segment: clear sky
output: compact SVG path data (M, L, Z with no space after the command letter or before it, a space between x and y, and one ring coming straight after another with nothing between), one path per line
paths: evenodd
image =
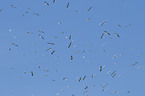
M145 63L145 48L144 39L145 34L144 30L145 24L145 17L144 8L145 0L55 0L54 4L52 0L29 0L1 0L0 5L0 31L1 35L0 42L1 46L0 55L1 60L0 69L0 96L76 96L145 96L145 71L144 67ZM101 72L99 68L102 68ZM49 4L48 6L45 2ZM68 2L69 4L67 9Z

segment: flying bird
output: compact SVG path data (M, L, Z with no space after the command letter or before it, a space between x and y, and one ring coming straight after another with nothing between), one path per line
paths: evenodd
M29 34L33 34L33 32L26 32Z
M11 49L12 48L7 49L10 51Z
M39 33L40 39L41 37L44 41L44 39Z
M54 43L53 43L48 43L46 44L55 45Z
M119 24L117 24L115 25L121 27L121 25Z
M89 87L87 86L84 88L87 89Z
M86 77L86 74L83 78L84 81Z
M90 20L92 18L87 18L84 20Z
M107 34L110 35L110 33L106 31L103 31Z
M33 76L33 71L31 71L31 75Z
M93 76L95 75L91 75L91 78L95 77Z
M37 13L32 13L35 15L39 16L39 14Z
M18 45L14 43L11 44L18 47L20 45Z
M92 5L88 10L89 12L92 8Z
M14 5L10 5L12 8L16 8Z
M71 60L73 60L73 56L71 56Z
M71 41L68 47L69 49L72 43Z
M3 9L0 9L0 11L1 13Z
M78 81L80 82L81 80L81 76Z
M49 5L45 0L44 2L45 4L49 6Z
M55 3L55 0L53 0L53 3Z
M51 53L51 55L54 54L55 50Z
M136 62L136 63L130 65L133 66L134 66L138 64L140 62Z
M102 33L101 40L104 36L104 33Z
M116 36L120 37L119 34L115 33L113 34L118 35Z
M52 49L52 48L50 48L45 51L53 50Z
M67 9L69 6L69 2L67 5Z
M100 66L99 70L100 68L100 73L102 70L102 66Z
M103 88L107 87L108 83L107 84L103 86Z
M38 30L39 32L44 33L44 31L40 30Z
M71 34L69 37L69 40L71 40Z
M105 21L101 22L103 23L99 23L100 26L102 26L107 22Z
M66 80L68 79L64 77L61 79Z

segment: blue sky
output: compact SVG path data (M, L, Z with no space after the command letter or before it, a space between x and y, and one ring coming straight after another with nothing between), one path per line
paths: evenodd
M145 1L143 0L67 0L56 0L54 4L52 0L44 0L49 3L49 6L45 4L43 0L3 0L0 4L0 21L1 26L0 30L1 34L0 42L1 46L0 55L1 60L0 69L0 95L3 96L71 96L93 96L145 96L145 71L144 67L145 57L144 33L145 17L144 11L145 7L144 5ZM112 78L111 73L115 72L117 74ZM101 73L99 69L101 65L103 67ZM106 34L104 31L110 32L110 35ZM73 42L69 49L68 47L71 42ZM106 21L104 25L100 26L104 21ZM100 38L104 32L104 35L102 39ZM56 45L51 45L47 43L53 43ZM93 8L89 11L87 10L91 7ZM18 45L18 47L13 45L12 43ZM69 2L69 6L67 9L66 7ZM119 37L113 33L119 34ZM68 39L71 34L71 40ZM87 77L83 80L84 75ZM40 38L40 34L44 39ZM54 54L50 54L55 50ZM50 48L52 48L48 51L45 51ZM132 66L131 65L136 63L136 65ZM72 55L73 60L70 59ZM117 26L118 23L121 27ZM78 81L81 76L80 82ZM31 73L31 72L33 72L33 77ZM67 78L64 81L63 78ZM26 33L28 32L33 34Z

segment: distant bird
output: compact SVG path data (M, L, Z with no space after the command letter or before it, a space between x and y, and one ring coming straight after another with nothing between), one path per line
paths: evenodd
M67 9L69 6L69 2L67 5Z
M90 20L92 18L87 18L84 20Z
M33 71L31 71L31 75L33 76Z
M136 62L136 63L130 65L133 66L134 66L138 64L140 62Z
M87 86L84 88L87 89L89 87Z
M103 31L107 34L110 35L110 33L106 31Z
M55 50L51 53L51 55L54 54Z
M61 79L66 80L68 79L64 77Z
M55 45L54 43L53 43L48 43L46 44Z
M11 49L12 48L7 49L10 51Z
M44 2L45 4L49 6L49 5L45 0Z
M100 68L100 73L102 70L102 66L100 66L99 70Z
M101 40L104 36L104 33L102 33Z
M118 35L116 36L120 37L119 34L115 33L113 34Z
M95 75L91 75L91 78L95 77L93 76Z
M53 3L55 3L55 0L53 0Z
M44 31L38 30L39 32L44 33Z
M44 39L39 33L40 38L44 40Z
M18 45L14 43L11 44L18 47L20 45Z
M0 11L1 13L3 9L0 9Z
M107 87L108 83L107 84L103 86L103 88Z
M89 12L92 8L92 5L88 10Z
M32 13L35 15L39 16L39 14L37 13Z
M68 47L69 49L72 43L71 41Z
M14 5L10 5L12 8L16 8Z
M78 81L80 82L81 80L81 76Z
M83 78L84 81L86 77L86 74Z
M98 25L103 26L106 22L107 21L104 21Z
M119 24L117 24L115 25L121 27L121 25Z
M52 49L52 48L50 48L45 51L53 50Z
M26 32L29 34L33 34L33 32Z
M73 60L73 56L71 56L71 60Z
M71 40L71 34L69 37L69 40Z

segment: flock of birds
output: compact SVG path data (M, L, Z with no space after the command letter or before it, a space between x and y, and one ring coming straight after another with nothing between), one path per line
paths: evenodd
M100 35L100 39L102 39L106 36L104 35L112 36L110 35L114 35L119 38L120 38L120 35L117 33L111 33L107 31L105 31ZM77 81L79 82L83 81L87 78L93 78L97 75L95 74L88 76L86 75L78 77ZM70 42L67 46L67 48L76 47L76 45L74 46L72 46L73 42L72 37L72 35L70 35L64 38L68 39L66 38L68 38ZM117 72L115 71L108 71L107 74L111 74L110 75L113 79L117 74ZM88 92L89 85L85 84L83 85L85 85L83 94L87 94L85 95L88 96L87 92ZM45 50L46 52L51 51L50 53L51 55L55 54L56 50L52 49L53 48L49 48ZM41 34L45 33L44 31L40 30L37 31L41 33L37 35L41 38L39 39L45 40L45 38ZM102 88L101 92L102 91L104 91L108 89L104 89L110 84L108 83L104 84L101 84ZM106 66L104 65L105 66L101 65L100 66L98 70L101 72L102 72L104 67ZM53 46L57 45L53 42L49 42L46 44ZM98 26L103 26L106 22L106 20L104 21L103 22L98 24ZM19 45L15 43L11 43L13 46L18 47L19 47ZM34 71L30 71L30 75L33 76L35 75ZM48 6L50 6L50 4L46 1L44 1L44 4ZM68 79L69 78L63 77L62 76L62 80L67 81ZM140 62L136 62L136 63L129 65L131 66L135 66ZM70 3L69 2L66 4L66 8L69 8ZM63 90L64 89L59 90L62 91L55 94L57 95L60 95ZM93 7L92 6L86 11L91 11ZM70 57L70 60L74 60L72 59L74 58L72 54ZM21 15L24 16L26 12L27 15L29 12L30 11L27 11L23 14ZM26 33L31 35L32 34L34 33L32 32L26 32ZM16 6L14 5L9 5L13 8L16 8ZM77 54L82 51L80 50L79 50L74 54ZM119 93L119 91L116 91L116 90L111 93ZM121 27L123 27L119 24L116 24L116 26ZM48 72L48 69L47 68L44 70L42 71ZM32 13L35 15L39 16L39 14L37 13ZM144 68L144 66L140 66L137 68ZM2 12L5 10L1 9L0 8L0 12ZM118 56L114 55L113 58L115 58ZM53 3L57 2L55 1L57 0L53 0ZM10 51L11 51L12 48L7 49ZM81 52L83 53L87 51L85 50L83 51ZM39 64L38 68L40 69L41 67ZM130 24L125 27L128 27L132 24ZM72 96L77 96L74 94L72 94ZM25 74L27 74L26 70L24 73ZM69 84L67 87L68 88L70 88ZM90 18L85 19L88 20L90 20ZM58 24L61 24L61 22L58 22ZM11 32L12 30L13 29L8 30ZM127 93L130 93L130 91L127 91ZM53 82L57 80L52 80ZM85 58L85 56L81 57L84 58ZM12 66L11 69L14 69ZM43 75L46 76L47 76L47 74ZM61 33L64 34L64 32ZM94 87L96 86L94 85L93 85ZM58 37L53 37L56 38ZM28 9L30 9L29 7ZM88 62L87 60L86 62ZM112 37L111 38L112 40ZM105 50L104 51L105 53ZM56 71L57 73L57 70Z

